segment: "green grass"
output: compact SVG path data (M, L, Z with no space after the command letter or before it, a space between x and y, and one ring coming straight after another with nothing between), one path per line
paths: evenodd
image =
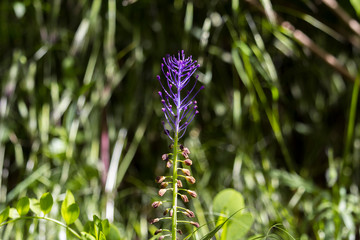
M207 88L197 97L200 113L183 140L191 151L199 198L192 205L201 225L206 225L197 231L195 239L199 239L214 228L215 219L212 215L212 201L217 192L230 186L241 192L255 221L247 237L267 239L357 239L359 235L359 221L360 127L358 119L359 63L360 34L343 19L349 17L359 23L359 7L356 1L338 1L339 7L333 10L321 1L203 1L133 1L129 0L87 1L32 0L20 1L2 0L0 7L0 211L9 205L13 206L23 196L39 198L44 192L51 192L54 198L54 207L48 216L60 220L59 207L67 188L73 192L80 207L80 220L84 223L95 214L114 223L123 239L150 239L155 228L146 221L160 214L150 207L156 196L155 176L166 173L160 154L168 152L168 141L161 129L162 111L157 92L160 88L155 77L159 73L162 57L182 49L200 62L200 80ZM65 231L50 223L39 221L20 221L0 229L0 239L58 239ZM73 228L80 231L83 227L79 220ZM104 163L111 166L109 171L103 169Z

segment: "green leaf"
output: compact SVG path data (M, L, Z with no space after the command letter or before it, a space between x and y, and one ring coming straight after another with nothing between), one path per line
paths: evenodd
M211 231L207 234L200 239L202 240L208 240L215 236L215 235L227 222L229 220L236 214L240 211L242 210L238 210L237 212L233 213L230 217L225 220L220 224L218 225Z
M8 219L9 215L10 208L9 206L3 210L0 214L0 224L4 222Z
M102 229L102 231L106 237L109 233L110 231L110 225L108 219L105 219L101 221Z
M37 199L31 198L30 201L30 208L36 215L40 215L41 211L40 205L40 201Z
M239 239L247 233L251 227L253 222L253 219L250 213L242 213L245 206L243 197L240 193L233 189L225 189L216 195L214 199L213 206L213 212L221 214L221 216L217 221L222 222L221 227L225 228L220 239L226 240L230 240ZM223 221L224 216L232 216L232 219L224 225L222 221Z
M81 232L81 236L83 240L96 240L95 237L90 234L86 232Z
M79 210L78 210L77 215L77 217L76 214L76 207L74 207L78 205L75 205L71 208L69 207L76 203L73 195L70 190L67 190L65 198L61 206L61 214L67 225L69 225L75 221L76 220L79 214ZM71 220L76 216L76 218L75 217L74 221L71 221ZM78 209L78 206L77 208Z
M100 240L106 240L106 238L103 232L100 232L99 239Z
M9 217L15 219L15 218L19 218L20 216L17 210L18 209L12 208L10 208L9 213Z
M16 206L16 208L20 216L24 216L25 215L29 212L30 206L30 202L28 197L25 197L21 198L18 202Z
M115 240L120 240L122 239L121 236L119 229L113 224L110 224L110 228L109 233L107 236L108 239Z
M360 17L360 1L358 0L350 0L350 2L352 5L358 16Z
M77 203L74 203L68 207L63 217L68 226L69 225L75 222L79 216L80 212L80 210Z
M50 212L53 205L53 199L52 195L48 192L46 193L45 193L41 196L40 201L40 208L41 210L45 215L49 213Z
M244 200L241 194L242 193L240 193L233 189L225 189L218 193L215 197L213 203L213 212L216 213L223 213L227 215L232 215L233 213L244 209L245 205L244 204Z

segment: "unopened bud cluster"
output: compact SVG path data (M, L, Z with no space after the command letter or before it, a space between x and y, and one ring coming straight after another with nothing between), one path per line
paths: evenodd
M159 189L158 194L161 198L169 191L173 191L175 184L176 184L178 191L178 195L183 203L188 203L191 198L196 198L198 194L194 191L189 189L183 188L183 183L181 178L185 180L190 184L194 184L196 181L194 177L191 174L190 168L193 162L189 158L190 150L182 145L180 145L179 150L179 154L185 159L179 159L177 163L182 166L172 166L177 168L179 174L178 175L179 179L174 182L171 176L160 176L156 177L155 182L159 184ZM166 208L163 214L165 216L161 218L156 218L150 221L151 224L164 220L171 219L174 210L170 208ZM177 212L182 214L186 218L194 218L195 216L194 212L184 207L177 206ZM155 233L155 235L166 233L158 238L163 239L166 237L170 237L169 230L165 229L158 229ZM162 160L166 162L167 167L169 162L174 163L170 156L173 154L162 154ZM152 203L152 208L157 208L168 201L156 201ZM194 226L199 227L199 223L192 221L185 221L187 220L181 222L189 223ZM179 228L176 232L182 236L182 232Z

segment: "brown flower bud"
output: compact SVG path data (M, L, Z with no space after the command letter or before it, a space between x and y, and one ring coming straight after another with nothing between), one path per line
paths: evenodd
M156 201L152 203L152 207L154 208L158 208L161 204L162 206L162 201Z
M193 184L196 182L195 178L191 176L187 176L186 179L188 183Z
M163 161L168 160L169 157L168 154L164 154L163 153L162 158Z
M181 170L186 176L190 176L191 175L190 170L182 168Z
M158 218L154 218L156 219L153 219L149 221L151 225L152 224L153 224L160 221L160 219Z
M195 222L191 222L189 223L198 228L199 228L199 223Z
M191 190L187 190L188 193L191 197L196 198L197 197L197 193L196 192Z
M182 188L183 186L182 181L178 179L177 182L177 184L178 188Z
M190 153L189 149L185 147L182 149L182 155L186 158L188 158L188 156Z
M168 182L163 182L160 184L160 188L166 188L168 186Z
M182 152L184 148L184 147L181 143L179 147Z
M185 159L184 162L185 165L190 166L192 165L192 160L188 159Z
M187 216L191 218L194 218L195 216L194 212L190 210L187 209L186 212L188 215Z
M166 209L163 213L164 216L168 214L169 210L170 209Z
M155 183L161 183L166 179L165 176L160 176L156 177L155 181L157 182Z
M154 234L155 235L156 235L162 232L164 230L162 229L157 229Z
M162 196L166 193L167 189L161 189L158 191L158 195L161 196Z
M173 210L172 208L169 212L169 216L172 217L173 215Z
M180 235L184 235L183 234L182 230L178 229L177 231Z
M172 161L170 160L168 160L166 164L167 169L168 168L171 168L172 164Z
M187 196L185 195L181 195L181 197L184 203L190 202L189 201L189 200Z

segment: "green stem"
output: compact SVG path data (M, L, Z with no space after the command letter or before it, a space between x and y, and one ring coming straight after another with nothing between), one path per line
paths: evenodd
M172 219L172 229L171 234L172 232L172 240L176 240L177 224L177 195L178 191L177 180L178 175L177 174L178 151L178 134L176 131L174 139L174 144L173 163L173 195L172 208L173 212Z
M36 219L45 220L53 222L65 228L70 232L76 237L79 239L82 239L80 235L73 229L61 222L55 219L50 218L46 217L32 216L23 216L25 217L21 217L4 222L0 224L0 228L5 225L24 219L24 220L33 219L31 220Z

